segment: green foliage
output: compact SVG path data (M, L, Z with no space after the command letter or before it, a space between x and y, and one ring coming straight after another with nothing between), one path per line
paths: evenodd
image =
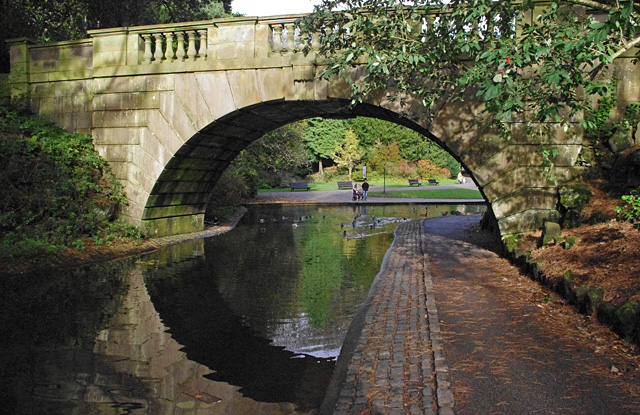
M593 96L605 96L612 84L601 74L617 57L626 52L639 53L632 48L640 42L640 8L631 1L620 2L581 0L540 1L448 0L418 0L406 3L389 0L324 0L311 15L302 20L304 33L321 33L321 52L327 63L321 75L325 80L335 76L344 79L352 89L352 103L356 104L383 90L389 99L408 105L407 97L415 97L434 117L449 103L464 100L473 95L484 102L487 116L483 122L499 131L506 138L510 138L510 121L526 114L530 129L536 128L537 123L552 122L570 126L575 116L588 109ZM355 72L354 65L363 65L365 70Z
M618 220L623 221L628 221L634 224L634 228L640 230L640 189L632 190L629 195L625 195L621 197L622 203L616 207L616 211L618 216Z
M359 140L355 133L350 129L346 131L343 142L337 145L336 146L332 157L338 166L347 168L349 177L351 180L353 167L363 158L364 153L359 145Z
M459 170L459 163L445 150L432 140L417 132L403 126L393 123L377 119L364 117L358 117L356 118L344 121L354 132L360 140L360 144L365 152L364 160L369 160L371 150L375 145L379 141L385 144L390 144L394 141L398 143L401 157L410 163L414 163L420 160L428 160L437 166L446 168L455 176Z
M389 144L385 144L378 140L371 152L370 159L369 161L372 168L380 171L384 171L390 174L396 173L394 168L400 165L402 158L400 154L399 146L397 142L393 142Z
M35 254L53 254L69 246L83 247L82 239L89 236L109 240L121 237L141 237L135 231L113 222L118 205L125 203L123 190L103 159L94 151L91 137L67 132L59 128L49 126L39 119L27 116L3 105L0 109L0 204L0 240L4 248L2 252L11 256L23 256Z
M585 115L584 123L585 131L588 136L597 140L604 135L609 135L611 131L612 127L606 128L605 125L609 120L612 110L616 104L616 100L612 93L609 93L599 98L597 107L595 110L587 112Z
M343 120L337 120L317 118L308 119L304 132L303 139L313 160L316 161L323 159L331 159L337 145L342 142L348 127Z
M268 133L264 136L247 147L238 157L234 163L238 166L242 166L250 167L262 173L262 171L276 173L283 171L289 171L295 174L299 171L305 171L308 164L307 155L307 150L303 142L303 138L305 122L297 122L286 125Z
M232 163L217 182L210 196L205 215L205 221L209 222L222 221L228 219L235 210L235 207L239 205L245 200L255 196L261 183L258 172L246 165L241 163Z
M519 234L513 234L505 236L502 239L505 249L509 252L513 252L520 246L521 240L521 235Z
M602 140L611 136L617 129L626 132L631 131L634 126L640 119L640 103L632 103L627 105L623 117L618 121L614 123L611 119L611 111L618 105L617 96L617 82L614 80L610 89L602 96L598 99L596 108L585 112L584 122L582 122L586 135L592 139L597 144Z
M574 236L568 236L562 241L562 245L565 250L568 250L575 245L576 241L576 237Z

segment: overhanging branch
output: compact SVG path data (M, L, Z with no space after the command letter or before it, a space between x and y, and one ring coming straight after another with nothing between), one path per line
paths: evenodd
M595 1L591 0L567 0L572 3L581 5L605 11L610 11L616 9L615 7Z
M611 56L612 61L616 59L621 56L640 43L640 35L631 41L626 43L623 47ZM602 70L606 63L601 63L590 72L590 76L593 78Z

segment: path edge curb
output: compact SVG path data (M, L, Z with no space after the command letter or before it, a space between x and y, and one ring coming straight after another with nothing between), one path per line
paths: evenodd
M428 320L429 333L433 355L438 415L455 415L455 405L449 370L444 351L444 346L439 324L438 312L435 300L435 295L430 267L430 259L427 248L427 240L422 221L419 229L424 265L424 279L426 299L426 317Z

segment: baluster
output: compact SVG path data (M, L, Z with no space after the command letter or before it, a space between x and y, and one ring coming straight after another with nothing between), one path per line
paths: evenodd
M165 58L169 61L173 61L175 58L175 52L173 48L173 44L175 37L174 33L172 32L168 32L164 34L164 35L166 43L165 56Z
M157 33L153 35L155 39L155 52L154 56L157 63L160 63L164 58L165 57L162 46L163 39L161 33Z
M426 31L428 32L430 32L434 31L434 28L436 16L435 16L431 14L425 16L426 24Z
M422 30L423 26L423 19L421 15L418 15L413 18L417 19L413 22L412 27L412 36L416 38L421 37Z
M282 50L282 27L281 25L277 25L273 27L273 51L279 54Z
M295 47L295 51L296 51L300 52L304 50L305 44L306 43L303 37L302 31L300 27L296 27L295 30L295 35L294 39Z
M143 53L144 62L149 63L151 63L153 59L152 44L152 38L151 34L144 34L140 36L142 36L144 40L144 55Z
M184 33L182 32L178 32L176 33L177 41L177 46L176 55L177 59L182 60L184 60L186 55L185 49L184 38Z
M198 52L198 54L201 58L206 59L208 55L208 33L207 29L203 29L197 31L199 35L200 42Z
M320 40L321 36L319 32L316 32L312 34L312 42L311 44L312 50L317 51L319 50L321 46L321 42Z
M192 30L187 32L188 36L188 47L186 59L187 58L195 59L196 57L197 52L196 47L196 32Z
M286 45L286 51L289 52L293 52L295 47L294 42L295 44L295 25L293 24L287 24L286 27L287 32Z

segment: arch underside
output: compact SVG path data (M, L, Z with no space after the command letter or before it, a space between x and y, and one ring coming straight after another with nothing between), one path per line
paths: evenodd
M361 116L375 118L399 124L419 132L447 149L440 140L411 120L394 112L381 107L369 104L350 106L348 100L333 99L321 101L289 101L281 100L259 103L233 112L214 121L190 138L174 155L160 175L148 199L142 218L142 227L145 232L156 236L186 233L204 228L204 215L211 191L222 174L232 161L243 149L266 133L287 124L304 119L315 117L341 119Z
M155 183L144 208L141 223L142 230L149 235L158 236L188 233L204 229L204 216L211 192L224 171L235 157L248 145L268 132L290 123L312 117L335 118L371 117L399 124L418 132L437 143L459 161L471 175L497 220L499 231L503 235L538 229L547 220L559 221L557 184L541 173L540 142L532 139L522 132L522 124L512 123L514 135L509 142L484 125L481 107L462 102L447 105L434 120L429 120L427 130L423 107L414 113L394 105L360 104L352 107L349 100L336 98L321 100L275 100L263 102L237 109L215 120L198 131L178 149L163 169ZM549 145L559 148L555 169L556 179L561 183L574 180L579 172L574 166L582 147L580 135L570 137L557 126L550 126Z

